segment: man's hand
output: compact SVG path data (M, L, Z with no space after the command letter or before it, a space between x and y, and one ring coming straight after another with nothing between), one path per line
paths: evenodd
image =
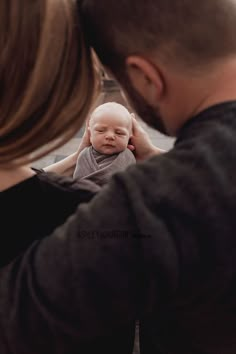
M134 151L135 156L137 160L145 160L157 154L159 154L165 152L165 151L160 149L153 145L147 133L138 122L135 118L135 116L132 112L133 134L130 139L130 145L128 145L128 148L132 151Z

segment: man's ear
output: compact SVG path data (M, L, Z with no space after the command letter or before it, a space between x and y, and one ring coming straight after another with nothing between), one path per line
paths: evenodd
M129 56L126 60L126 67L129 78L132 84L135 89L150 105L154 107L158 106L158 102L159 102L164 92L164 81L160 70L153 64L149 61L141 57L137 56Z

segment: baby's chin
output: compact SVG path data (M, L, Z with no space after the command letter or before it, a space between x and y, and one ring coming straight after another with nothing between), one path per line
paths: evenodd
M118 149L114 147L110 146L112 147L107 146L105 147L98 148L94 147L95 150L102 154L109 155L118 154L126 149L127 148Z

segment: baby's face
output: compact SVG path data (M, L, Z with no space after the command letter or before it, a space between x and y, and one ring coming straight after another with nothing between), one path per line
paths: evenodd
M102 110L98 112L91 118L90 127L91 138L90 139L91 143L95 150L103 154L111 155L117 153L124 151L127 147L129 139L131 135L131 118L126 114L117 110Z

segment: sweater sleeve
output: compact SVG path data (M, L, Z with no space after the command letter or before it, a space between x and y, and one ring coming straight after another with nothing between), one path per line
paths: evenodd
M97 350L104 337L104 343L108 343L115 333L122 332L127 351L127 342L132 346L133 326L134 322L138 315L138 310L142 297L142 263L139 258L140 250L139 238L135 237L136 229L135 222L122 180L118 175L88 204L82 204L63 226L59 228L50 236L39 242L34 243L23 256L18 258L14 263L1 271L0 299L1 305L0 325L3 329L0 335L0 349L3 343L8 343L11 353L29 354L54 353L66 354L75 352L89 353L88 347L92 345ZM117 345L119 352L125 353L126 351ZM110 352L116 353L114 347Z

